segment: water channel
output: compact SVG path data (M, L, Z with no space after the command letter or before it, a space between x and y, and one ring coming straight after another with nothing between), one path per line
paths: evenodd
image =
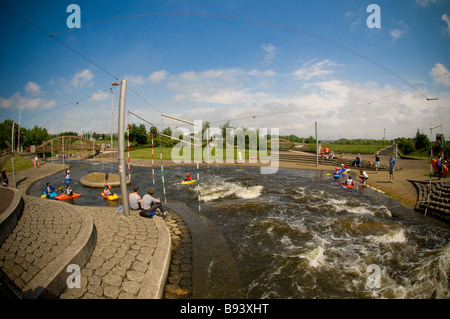
M209 167L201 166L200 171L201 214L217 226L230 249L238 274L228 274L240 278L243 288L242 297L250 298L449 298L450 250L450 226L433 218L424 216L389 199L384 195L368 187L346 189L324 172L281 168L274 175L261 175L258 167L213 165ZM118 173L117 163L75 161L71 163L72 190L83 195L73 201L73 205L108 205L119 206L119 202L108 202L100 196L101 189L88 188L78 183L81 177L92 172ZM181 185L180 181L189 173L196 177L196 166L164 166L164 173L167 199L183 202L193 210L198 210L197 184ZM142 197L149 188L154 188L157 196L163 198L160 168L155 168L156 182L153 186L151 167L132 166L130 192L136 184ZM30 188L29 195L40 196L47 180L56 188L63 185L65 173L61 172L36 183ZM221 287L226 298L235 298L235 287ZM120 187L111 189L120 195Z

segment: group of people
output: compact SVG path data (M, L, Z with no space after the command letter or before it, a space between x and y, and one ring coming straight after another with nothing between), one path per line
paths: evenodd
M394 154L392 154L389 160L389 168L390 182L393 183L394 181L394 173L395 169L396 161ZM361 179L361 183L364 184L368 180L368 176L367 172L360 168L359 173L359 178ZM375 165L376 175L378 171L380 167L380 163L381 157L379 151L375 154ZM361 156L358 152L358 155L353 162L352 165L355 166L361 167ZM354 183L350 175L349 175L347 180L343 183L346 185L353 185ZM340 174L338 173L343 171L338 169L337 167L333 174ZM343 165L342 163L343 167L344 169L344 163ZM438 162L439 164L439 159Z
M73 195L73 190L71 187L69 182L65 182L64 186L62 186L57 190L61 190L61 193L64 194L69 195L69 196ZM56 191L56 190L48 181L43 191L47 198L49 198L52 193ZM65 181L67 181L71 180L70 174L70 170L68 169L66 169L65 174Z
M129 194L129 206L131 210L141 210L140 213L141 216L150 218L156 214L165 218L168 214L168 212L164 210L160 198L153 198L154 193L154 189L150 188L147 193L141 198L137 191L139 190L138 186L134 186L133 193Z

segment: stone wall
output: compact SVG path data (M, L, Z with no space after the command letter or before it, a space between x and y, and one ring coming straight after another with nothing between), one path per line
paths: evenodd
M416 188L418 193L417 204L416 202L415 210L420 212L424 214L431 215L450 223L450 182L444 182L434 181L430 182L418 181L410 181Z

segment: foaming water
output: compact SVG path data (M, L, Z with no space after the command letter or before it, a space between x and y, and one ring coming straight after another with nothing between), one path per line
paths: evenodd
M208 181L202 182L200 187L201 197L200 197L203 202L207 202L215 200L222 198L234 198L251 199L259 197L262 194L263 186L259 185L247 187L240 182L229 182L221 180L217 180L215 181Z
M245 167L212 167L200 169L200 193L201 213L215 223L226 239L234 256L247 298L449 298L450 250L450 226L399 205L375 190L368 188L344 189L341 184L319 172L287 169L280 168L276 175L260 175L259 168ZM189 173L195 174L195 166L164 167L168 199L183 201L194 210L198 210L198 194L197 184L181 185L180 181ZM138 185L142 196L149 187L155 188L157 197L163 197L160 179L153 185L151 181L151 168L132 167L132 186ZM74 201L76 205L105 203L97 194L90 196L87 189L83 189L81 197ZM81 173L74 166L71 171L75 178L95 169L86 167ZM369 279L378 274L371 269L378 269L379 286L372 286ZM229 298L233 298L233 287L228 287ZM40 196L41 186L35 194Z

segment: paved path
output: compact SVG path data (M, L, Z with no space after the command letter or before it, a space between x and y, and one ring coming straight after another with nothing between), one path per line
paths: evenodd
M25 298L49 297L72 298L122 298L137 299L162 298L169 267L171 248L171 239L169 230L162 218L147 219L139 216L137 212L131 212L130 216L116 213L115 208L105 207L82 207L59 201L33 197L24 194L33 182L65 169L67 165L48 163L17 173L15 177L17 186L25 202L25 208L16 226L0 247L0 268L14 283L22 291ZM75 273L67 269L68 264L80 265L80 288L71 275ZM68 277L72 278L73 288L68 288L67 281ZM51 291L60 291L55 296Z
M62 299L71 298L86 298L90 299L101 298L109 298L114 299L119 298L134 299L161 298L163 290L159 291L154 295L154 290L160 288L154 282L155 276L161 277L160 269L154 269L155 259L165 256L163 249L170 249L170 245L160 243L160 232L168 232L163 220L157 216L151 219L140 217L137 212L131 211L128 217L117 213L115 208L94 207L89 209L89 213L93 218L98 234L97 242L91 258L81 272L81 288L67 288L61 296Z

